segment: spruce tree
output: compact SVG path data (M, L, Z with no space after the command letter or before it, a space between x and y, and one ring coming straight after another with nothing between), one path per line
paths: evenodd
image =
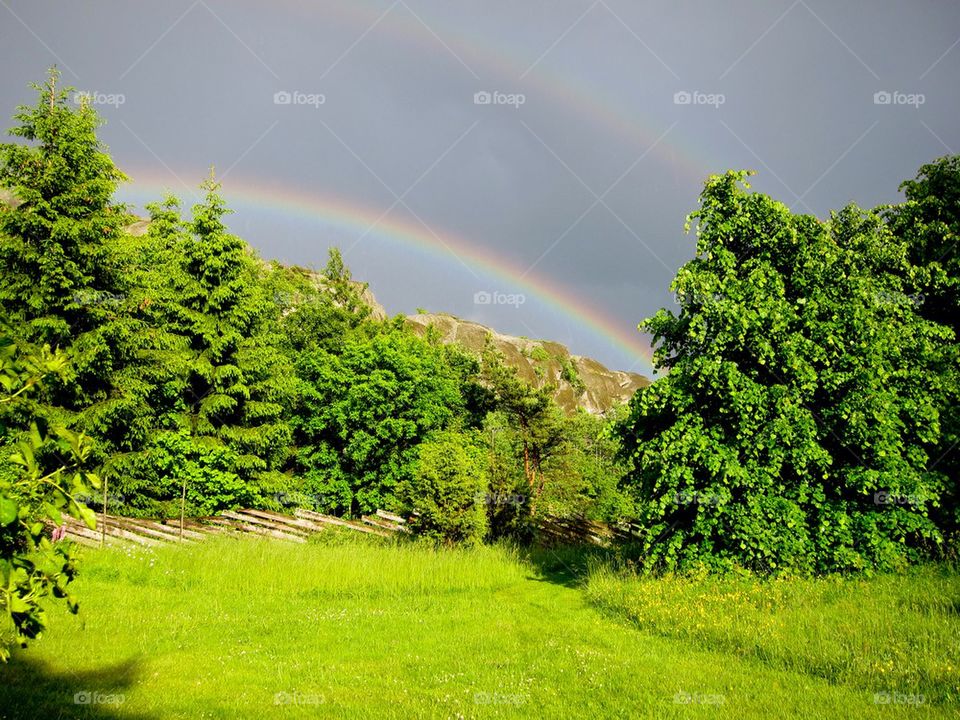
M223 219L229 212L212 175L201 187L207 192L204 201L193 208L193 219L188 225L189 237L179 245L174 238L172 244L182 249L181 266L168 272L172 289L166 296L159 316L167 331L181 337L182 342L168 345L172 359L169 367L179 369L179 386L164 424L179 432L182 442L165 441L165 458L183 452L194 466L193 478L203 478L207 489L193 487L194 504L210 511L218 506L248 503L269 505L269 494L285 486L279 472L288 453L290 429L283 417L292 395L292 372L275 329L278 317L277 306L268 295L264 279L265 269L244 241L228 232ZM172 239L181 231L175 206L156 207L155 220L162 220ZM164 396L171 398L170 384L165 384ZM174 461L171 470L183 471ZM209 503L210 494L220 499Z
M140 355L136 337L140 326L130 312L129 286L120 249L129 215L124 207L111 201L118 184L125 179L96 135L102 120L85 101L77 107L68 104L69 88L58 88L59 73L53 68L45 85L33 85L40 96L33 107L19 106L14 118L19 124L9 132L21 141L0 145L0 185L15 195L16 203L0 207L0 308L17 331L15 340L30 353L45 345L65 350L73 361L64 376L51 379L33 399L32 408L18 402L18 409L44 424L71 427L94 436L96 463L103 463L114 453L134 449L147 433L143 381L135 367Z

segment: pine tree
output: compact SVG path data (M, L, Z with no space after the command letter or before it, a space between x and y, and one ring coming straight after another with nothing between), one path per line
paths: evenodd
M172 289L165 297L158 321L183 341L170 345L171 367L179 369L179 382L166 424L190 440L186 443L167 443L168 453L186 452L197 465L197 472L209 485L206 491L222 498L212 505L267 502L267 494L283 486L279 470L289 450L290 430L283 417L292 395L292 374L274 328L279 315L263 280L264 269L243 240L229 233L222 219L229 213L212 173L202 187L207 193L203 202L195 206L186 241L176 241L182 229L176 207L170 203L155 208L154 218L162 223L157 233L168 232L175 252L182 250L181 267L167 272ZM194 502L213 510L203 497ZM237 492L237 477L246 489ZM164 393L169 400L172 394L167 383ZM221 494L223 484L234 489Z
M16 341L28 351L47 345L65 350L73 360L67 373L46 383L27 412L42 423L81 429L95 438L97 463L103 463L113 453L133 449L146 434L145 386L134 366L139 358L137 335L140 327L130 311L129 287L120 249L129 215L123 206L112 203L113 194L123 177L96 135L102 120L85 101L76 108L68 104L69 88L58 88L59 73L53 68L45 85L33 85L40 95L35 106L19 106L11 134L26 142L0 144L0 187L8 188L18 201L10 206L0 206L0 271L5 279L0 289L0 307L17 331Z

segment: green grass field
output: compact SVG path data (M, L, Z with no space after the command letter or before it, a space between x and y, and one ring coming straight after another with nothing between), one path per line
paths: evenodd
M16 650L8 666L0 668L0 717L11 718L527 718L866 718L957 717L960 585L957 574L928 569L903 577L853 581L643 580L613 573L596 564L580 573L576 556L544 554L533 562L504 547L440 551L331 534L307 545L249 539L221 539L194 546L141 550L85 550L76 590L82 605L78 617L52 608L48 633L26 650Z

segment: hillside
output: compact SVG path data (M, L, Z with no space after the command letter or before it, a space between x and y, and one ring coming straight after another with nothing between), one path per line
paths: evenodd
M505 335L483 325L442 313L429 313L408 316L407 320L414 330L423 333L431 326L435 328L445 342L456 343L470 351L481 352L489 336L508 364L517 369L521 378L538 387L549 384L557 386L554 396L559 405L568 413L579 407L595 414L604 413L616 405L627 402L636 390L651 384L648 379L639 374L610 370L596 360L571 354L565 346L556 342Z
M444 313L428 313L407 316L407 321L414 331L423 334L429 326L435 327L444 342L455 343L470 351L481 352L489 335L509 366L516 368L521 378L539 388L549 384L557 387L553 397L566 412L573 412L578 406L593 414L603 414L616 405L627 402L636 390L651 384L647 378L636 373L611 370L594 359L573 354L562 344L546 340L537 340L502 334L491 328ZM372 309L374 317L382 319L388 316L366 284L358 283L362 288L363 299ZM132 236L142 236L147 232L149 221L142 219L126 227ZM15 197L8 191L0 188L0 203L15 205Z

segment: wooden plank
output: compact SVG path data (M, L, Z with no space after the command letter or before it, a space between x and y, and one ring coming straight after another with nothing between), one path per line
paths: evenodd
M378 509L375 514L380 517L393 523L399 525L406 525L406 519L398 515L391 513Z
M223 517L234 520L251 524L271 530L279 532L285 532L302 537L307 537L310 533L301 528L296 528L284 526L275 520L261 518L254 515L248 515L243 510L235 512L227 511L221 513Z
M111 521L128 531L149 537L160 542L168 543L180 541L178 535L156 530L150 527L144 526L131 522L126 518L113 518ZM184 537L183 541L191 543L196 541Z
M301 543L307 542L302 536L290 534L255 525L247 522L223 518L222 522L219 522L215 519L211 518L211 522L222 524L227 527L231 527L235 530L251 534L260 535Z
M168 537L173 540L180 540L180 535L179 520L176 521L176 525L163 524L155 521L143 518L121 518L125 524L137 526ZM185 524L183 535L184 540L199 540L204 539L205 534L190 529L186 522Z
M384 537L390 537L390 533L380 529L352 522L302 509L297 509L295 512L296 516L326 524L343 527L361 532L378 535Z
M325 531L328 527L319 523L296 517L268 511L246 509L239 512L245 515L250 515L273 521L285 525L301 529L313 533L317 533Z
M389 532L396 532L402 529L398 525L375 516L369 516L365 515L361 517L362 522L372 526L381 528Z
M64 537L66 539L81 545L88 547L100 547L100 543L99 539L95 540L74 534L68 530Z
M99 530L90 530L85 524L76 524L66 523L68 527L67 526L66 537L79 537L90 541L99 546L101 539L101 535ZM119 538L108 535L106 539L107 544L113 545L122 544ZM63 517L66 521L66 516Z

